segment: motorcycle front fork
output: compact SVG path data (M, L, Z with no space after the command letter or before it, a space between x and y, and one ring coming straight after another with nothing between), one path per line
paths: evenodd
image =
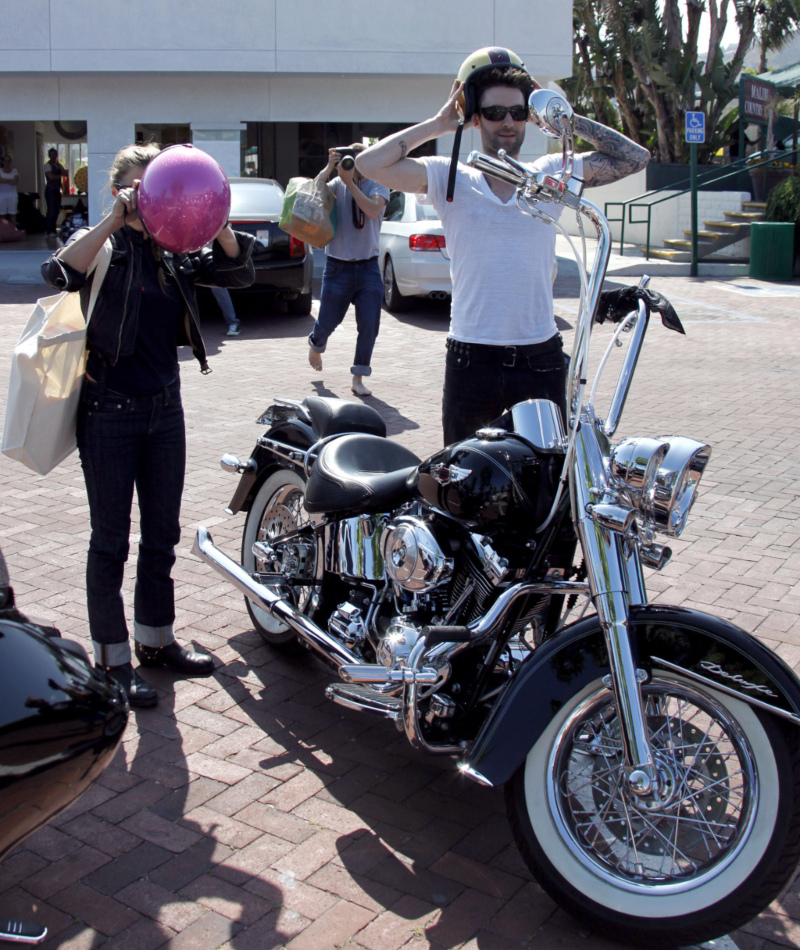
M611 671L604 681L615 694L628 787L634 795L642 797L657 796L659 777L649 736L641 687L646 675L636 664L629 625L630 606L647 604L647 595L637 545L591 515L592 507L601 497L605 480L604 454L595 426L583 424L577 434L571 484L573 514L583 549L592 597L603 630Z

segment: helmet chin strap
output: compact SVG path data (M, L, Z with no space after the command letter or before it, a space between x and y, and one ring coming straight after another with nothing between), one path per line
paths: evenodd
M464 120L462 118L455 133L454 143L449 171L446 198L447 202L452 202L455 184L455 179L464 124Z

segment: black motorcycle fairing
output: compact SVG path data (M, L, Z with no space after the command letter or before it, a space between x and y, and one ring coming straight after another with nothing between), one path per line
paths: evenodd
M303 402L309 413L316 439L323 439L332 435L358 432L386 438L386 425L381 415L372 407L364 404L336 398L309 396Z
M129 710L123 693L103 674L95 671L81 645L48 636L30 623L0 618L0 857L71 804L108 765L122 739Z
M356 510L367 513L391 510L412 496L407 481L421 461L409 450L390 440L371 435L351 434L336 439L323 447L309 477L305 499L306 511L339 514Z
M647 672L657 675L658 670L680 672L780 716L792 718L800 726L800 685L784 662L748 633L728 622L697 610L659 605L632 607L630 623L640 664ZM610 672L604 637L596 615L567 627L561 634L543 643L521 666L509 686L485 722L463 763L496 787L509 780L561 706L585 686Z

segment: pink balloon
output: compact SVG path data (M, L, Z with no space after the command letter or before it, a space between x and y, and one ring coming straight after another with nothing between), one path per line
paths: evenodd
M138 195L139 214L146 228L158 245L174 253L189 253L198 250L210 242L227 222L230 211L231 193L227 177L217 162L205 152L189 144L169 146L151 160L143 173Z

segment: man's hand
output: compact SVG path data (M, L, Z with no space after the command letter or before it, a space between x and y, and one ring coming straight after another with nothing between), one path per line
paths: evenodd
M463 118L462 105L459 101L464 89L464 84L455 79L450 96L446 102L433 118L441 129L439 135L455 132Z
M348 169L341 166L341 160L337 167L339 177L348 188L354 183L355 166L354 165Z

